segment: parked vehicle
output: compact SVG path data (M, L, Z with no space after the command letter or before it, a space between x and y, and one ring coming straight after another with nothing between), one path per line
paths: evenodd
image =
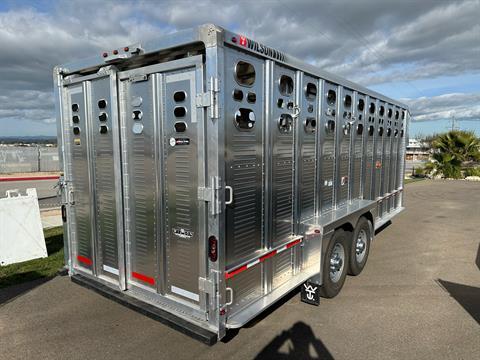
M403 210L404 141L410 113L405 105L305 63L289 55L214 25L204 25L194 29L175 33L152 43L139 43L104 52L92 58L56 67L54 73L61 161L64 173L63 186L66 260L71 278L211 344L223 337L228 329L241 327L292 290L302 285L305 301L318 303L317 294L333 298L341 290L347 274L358 275L365 266L374 231Z

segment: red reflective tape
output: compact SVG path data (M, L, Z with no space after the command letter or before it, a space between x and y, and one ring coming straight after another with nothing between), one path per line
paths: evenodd
M296 245L302 241L301 239L298 239L286 245L287 249L292 247Z
M231 278L237 274L247 269L247 265L243 265L237 269L227 273L225 273L225 279L227 279Z
M275 250L261 257L260 258L260 262L262 262L267 259L273 257L277 252L277 250Z
M79 255L77 255L77 259L81 262L90 266L91 264L92 266L92 260L86 257Z
M155 283L155 282L154 278L136 272L132 272L132 277L133 277L149 284L154 285Z

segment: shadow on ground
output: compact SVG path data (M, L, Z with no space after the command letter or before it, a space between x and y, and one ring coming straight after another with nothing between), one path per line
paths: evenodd
M437 283L453 297L472 317L480 325L480 288L466 285L460 284L438 279Z
M297 322L288 330L284 331L273 339L268 345L263 348L255 358L256 359L334 359L330 352L320 339L316 338L311 327L303 322Z
M27 292L47 282L53 278L51 277L42 277L36 272L34 271L23 274L27 277L37 278L35 280L21 283L21 284L14 285L3 288L0 288L0 306L17 297L22 295ZM5 280L7 283L9 280L7 277Z

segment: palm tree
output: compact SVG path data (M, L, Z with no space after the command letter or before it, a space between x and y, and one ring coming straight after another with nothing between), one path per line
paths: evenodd
M473 132L457 130L452 130L450 132L438 135L432 142L432 146L434 150L431 161L426 164L425 171L431 174L439 174L446 178L461 178L461 165L465 162L480 160L480 141Z

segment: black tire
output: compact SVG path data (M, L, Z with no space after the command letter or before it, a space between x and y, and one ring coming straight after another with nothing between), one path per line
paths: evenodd
M360 274L364 268L368 259L371 242L372 237L373 227L370 221L366 218L362 216L359 220L353 232L350 248L350 259L349 274L355 276ZM364 253L359 253L357 258L357 240L361 241L364 245ZM360 243L358 251L362 248ZM362 240L358 240L361 235Z
M330 241L324 256L322 268L322 286L320 289L320 296L327 298L332 298L338 295L344 284L348 270L349 260L349 246L351 235L352 234L341 229L335 231ZM331 272L331 259L335 249L337 250L343 248L344 255L343 266L337 271ZM339 279L332 279L332 276ZM338 243L340 247L336 247Z

